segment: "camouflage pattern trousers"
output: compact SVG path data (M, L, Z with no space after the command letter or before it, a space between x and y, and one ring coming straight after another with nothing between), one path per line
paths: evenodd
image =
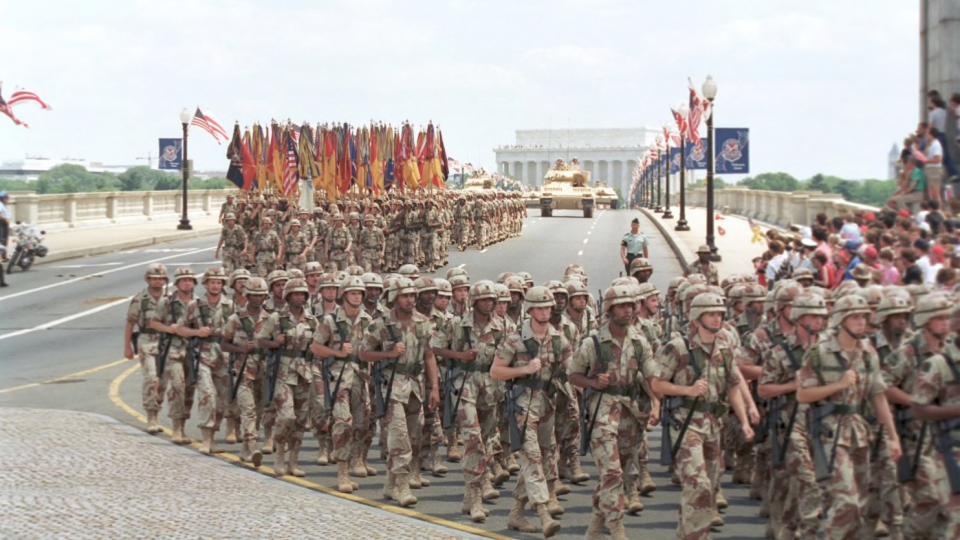
M363 453L364 432L368 423L371 412L365 382L358 377L353 377L349 385L341 384L333 401L332 414L332 434L333 456L337 462L347 462L352 458L361 457Z
M230 248L224 248L222 254L222 261L225 272L229 274L234 270L238 268L245 268L245 254L238 249Z
M277 268L276 259L276 255L272 252L267 253L263 252L257 254L255 258L256 262L256 275L264 277Z
M928 539L953 538L945 534L949 517L943 511L949 503L949 485L941 455L927 443L919 462L915 479L905 484L907 495L912 504L910 511L907 515L904 526L904 538L924 540ZM916 444L908 444L904 447L913 452Z
M590 448L598 469L599 477L593 498L593 509L595 514L602 515L607 526L611 528L623 521L626 502L629 495L638 488L638 470L637 465L643 432L647 419L644 415L634 415L628 401L606 398L600 405L591 435Z
M321 444L321 452L325 451L323 444L330 443L331 429L333 421L331 409L327 407L326 398L327 386L334 383L325 378L320 362L312 362L310 368L312 375L312 381L309 395L308 416L316 437ZM337 374L329 374L335 377Z
M690 540L710 537L710 527L716 511L715 495L721 472L720 434L705 435L693 430L687 430L676 456L675 468L681 481L682 492L677 537Z
M217 430L222 419L229 401L230 387L230 377L225 365L221 361L219 368L212 368L209 364L202 360L199 366L197 377L197 401L198 427Z
M879 440L873 443L880 446L870 453L876 452L876 459L871 459L870 470L870 482L867 512L867 530L875 530L878 522L883 522L887 526L891 540L897 540L903 538L905 488L899 483L897 464L890 455L886 440L881 429L874 437L879 436Z
M555 423L556 405L544 395L543 391L536 391L529 401L518 398L518 406L515 415L517 425L523 432L523 443L519 452L521 469L514 493L515 500L528 500L534 504L546 504L549 500L549 491L548 484L557 481L557 447L555 437ZM522 406L532 401L532 406Z
M869 478L869 446L865 445L855 448L837 444L834 463L831 476L824 485L824 495L827 506L821 532L826 539L870 538L874 531L868 528L866 518ZM832 439L824 441L824 448L831 448Z
M777 540L812 539L816 538L818 528L821 505L820 489L817 483L807 435L801 427L795 425L789 439L782 468L773 468L770 482L769 505L771 528Z
M310 382L299 376L296 376L296 382L291 384L285 381L283 377L278 377L273 404L276 417L273 436L276 443L292 447L301 443L307 422L311 388Z
M195 385L189 385L186 376L186 351L182 349L175 350L172 346L164 368L163 379L160 384L167 389L168 414L170 419L174 421L189 419L193 403Z
M236 402L239 413L241 433L242 440L256 440L258 437L258 403L261 398L259 390L262 386L262 378L252 378L241 374L244 378L237 390ZM263 370L258 369L258 375ZM254 361L251 358L248 362Z
M562 466L571 467L579 457L579 449L581 436L580 427L580 405L577 399L577 394L570 383L566 381L565 385L570 395L575 396L571 399L564 391L557 394L556 437L559 455L558 461Z
M387 432L387 469L391 475L408 475L413 472L411 466L414 461L414 451L419 456L424 422L424 405L412 391L405 403L392 397L386 410L385 424Z
M138 357L143 378L141 390L142 396L142 403L144 410L151 414L160 411L163 401L163 396L165 389L163 380L157 376L156 367L157 352L155 346L151 349L146 350L141 341Z
M495 387L484 372L465 373L467 379L464 383L456 420L465 447L462 459L465 483L468 488L482 488L484 477L494 457L500 450L499 444L498 416L496 396L490 391ZM456 377L453 383L453 388L459 388L461 377ZM454 403L458 399L455 394Z

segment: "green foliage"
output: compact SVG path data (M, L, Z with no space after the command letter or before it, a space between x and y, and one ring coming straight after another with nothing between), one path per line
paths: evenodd
M729 184L721 178L714 176L714 185L715 189L720 189L730 187L730 184ZM702 178L693 183L687 183L687 188L706 188L706 178Z
M17 179L0 179L0 191L15 192L31 192L35 190L34 184Z
M117 191L121 190L121 183L115 175L104 173L90 173L83 166L68 164L64 164L53 168L41 175L34 185L37 193L64 193L87 192Z
M0 191L19 192L33 191L39 194L48 194L85 192L175 190L182 190L182 179L179 173L173 174L141 166L133 167L119 174L105 173L91 173L81 166L69 164L65 164L53 168L41 175L37 181L32 182L16 179L0 179ZM189 184L190 190L201 190L233 188L234 184L225 178L213 178L207 179L191 178Z
M232 188L237 187L232 182L225 178L213 178L205 179L191 178L188 188L192 190L198 190L221 189Z
M806 180L798 180L787 173L777 172L762 174L742 180L738 185L750 189L793 192L798 191L816 191L824 193L837 193L842 195L845 200L862 204L877 206L882 206L896 190L896 185L894 180L849 180L819 173Z
M800 183L797 179L787 173L781 172L772 172L758 175L754 177L750 177L740 182L740 185L754 189L760 190L783 191L796 191Z

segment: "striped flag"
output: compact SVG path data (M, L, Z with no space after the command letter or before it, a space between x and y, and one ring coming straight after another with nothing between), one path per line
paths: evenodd
M10 107L20 104L30 102L34 102L40 105L44 110L51 110L51 107L36 94L34 92L26 91L15 91L10 97L6 104Z
M680 136L684 136L687 131L687 123L685 118L680 112L675 109L671 108L671 112L674 118L677 125Z
M283 194L288 197L297 191L297 184L299 177L298 173L299 165L297 151L297 146L291 129L286 138L287 146L286 167L284 172L283 181Z
M694 88L692 81L688 77L689 93L689 110L687 122L687 140L691 141L695 146L700 146L699 126L702 119L703 110L702 105L703 100Z
M196 126L206 131L220 144L222 138L224 142L230 139L227 134L220 124L211 117L203 114L198 107L190 124Z
M24 122L20 120L14 115L12 110L8 104L3 98L0 94L0 112L6 115L17 125L22 125L28 128L29 126Z

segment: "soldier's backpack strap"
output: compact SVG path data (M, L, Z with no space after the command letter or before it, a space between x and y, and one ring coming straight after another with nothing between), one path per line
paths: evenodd
M552 344L554 359L556 362L560 362L561 358L562 347L561 336L554 336L552 339Z
M942 354L943 358L945 359L946 363L952 374L953 378L952 384L960 384L960 367L958 367L956 363L951 356L947 354Z
M794 353L793 349L789 345L786 340L779 336L778 335L777 341L778 345L782 348L787 356L789 362L792 369L795 371L799 370L801 366Z
M461 337L465 347L463 350L466 351L473 349L473 346L471 332L471 326L465 324L461 324Z
M684 345L687 350L689 359L689 363L691 367L694 371L694 380L699 379L702 372L703 366L698 361L697 355L692 348L688 338L684 335L682 338Z
M254 338L255 329L255 325L249 315L244 317L240 318L241 325L244 331L250 338Z
M149 293L146 289L141 293L140 302L139 318L137 324L140 329L146 329L149 323L146 319L147 308L148 302L152 300L152 298Z

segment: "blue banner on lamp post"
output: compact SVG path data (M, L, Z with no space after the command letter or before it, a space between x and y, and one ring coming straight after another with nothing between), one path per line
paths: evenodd
M749 174L749 128L715 128L715 169L717 173L734 174Z
M180 170L182 166L183 154L182 138L159 138L159 154L158 169L165 170Z

